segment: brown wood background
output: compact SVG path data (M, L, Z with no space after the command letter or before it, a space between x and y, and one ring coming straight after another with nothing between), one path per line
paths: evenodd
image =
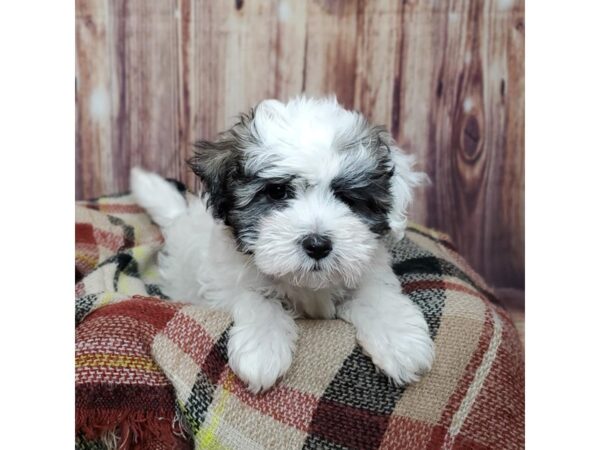
M183 163L191 153L190 143L201 137L211 138L232 124L233 117L265 98L285 99L302 92L317 95L335 93L344 106L362 111L375 123L387 125L404 149L417 154L422 167L430 176L433 185L420 191L412 212L412 219L449 233L468 260L495 286L524 289L524 0L327 0L119 0L76 0L77 71L76 78L77 120L76 153L78 199L128 190L128 168L138 164L194 185L195 179Z

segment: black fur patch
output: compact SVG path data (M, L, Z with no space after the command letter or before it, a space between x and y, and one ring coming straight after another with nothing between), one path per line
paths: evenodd
M295 196L294 188L289 180L279 179L267 179L258 177L246 178L235 182L233 188L234 195L239 194L241 190L251 191L255 193L250 200L245 202L243 206L234 205L228 212L228 223L232 229L240 250L246 253L251 253L249 246L254 242L258 234L257 226L261 218L268 214L271 211L284 208ZM269 197L267 193L267 187L272 184L285 185L287 194L285 198L277 200Z
M372 149L373 156L376 160L374 167L363 171L358 171L354 168L343 174L338 175L331 183L331 187L336 197L347 205L351 210L365 221L373 232L379 235L383 235L390 229L388 215L392 207L391 181L394 171L389 155L390 149L384 138L385 131L379 127L372 127L365 131L360 140L345 143L345 149L352 152L352 148L360 143Z
M241 114L238 122L230 129L220 134L216 141L200 140L194 144L195 149L194 156L188 160L188 165L201 180L203 187L203 194L208 196L207 203L212 208L212 212L215 217L222 220L229 226L228 211L232 208L235 200L233 190L235 184L243 175L243 149L247 147L258 143L256 131L253 126L254 110L251 110L249 114Z
M260 140L253 123L254 109L248 114L241 114L239 120L231 129L220 134L215 142L202 140L195 143L195 153L188 163L195 174L200 177L203 187L203 195L207 195L207 203L211 208L214 217L220 219L231 228L238 245L238 249L245 253L251 253L251 245L256 238L259 219L271 210L283 207L293 196L294 192L290 184L288 195L285 199L277 200L268 197L265 192L268 184L288 184L290 180L276 179L265 179L244 170L244 149L253 146L260 145Z

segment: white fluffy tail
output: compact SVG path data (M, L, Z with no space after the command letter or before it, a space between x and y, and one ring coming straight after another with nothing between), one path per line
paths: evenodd
M163 228L170 226L178 217L186 212L187 208L187 203L184 197L177 189L174 185L158 175L154 173L148 172L135 166L131 171L130 184L132 193L138 204L146 210L156 224Z

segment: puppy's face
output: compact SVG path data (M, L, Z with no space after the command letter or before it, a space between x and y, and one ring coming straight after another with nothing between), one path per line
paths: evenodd
M334 99L318 100L299 98L284 104L274 100L264 101L227 132L221 134L216 142L201 141L196 144L196 153L189 163L201 180L214 216L230 227L241 251L252 255L259 270L266 275L297 286L315 289L334 286L355 287L374 254L378 239L392 229L400 233L405 227L405 211L410 200L412 187L420 182L422 175L411 171L412 159L396 148L391 138L382 128L370 126L361 114L344 110Z

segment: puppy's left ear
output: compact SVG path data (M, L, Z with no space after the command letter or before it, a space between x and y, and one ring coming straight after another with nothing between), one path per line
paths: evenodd
M415 162L415 156L406 154L396 145L394 141L390 138L388 143L393 172L391 179L391 192L393 199L392 208L388 216L390 227L399 237L404 236L404 231L407 225L407 209L412 201L414 188L429 183L429 178L425 173L416 171L413 169Z
M207 204L211 209L212 213L215 218L223 220L227 224L227 214L233 203L233 199L230 189L230 182L235 172L237 159L235 155L236 150L232 141L228 139L222 139L215 142L202 140L198 141L194 144L195 149L194 156L187 161L188 165L196 175L200 178L202 185L202 195L208 195Z

